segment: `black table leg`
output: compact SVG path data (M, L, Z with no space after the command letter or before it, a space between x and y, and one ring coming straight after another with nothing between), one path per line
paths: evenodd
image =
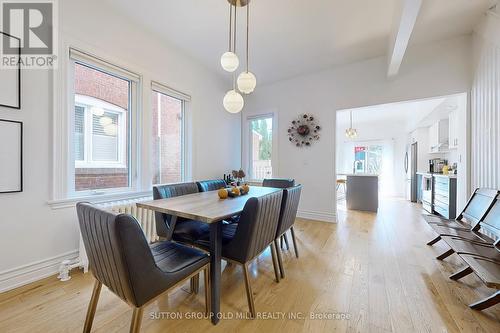
M222 236L222 223L220 222L210 223L210 271L211 299L211 316L212 314L211 322L215 325L219 322L220 308L220 293L221 271L221 258Z

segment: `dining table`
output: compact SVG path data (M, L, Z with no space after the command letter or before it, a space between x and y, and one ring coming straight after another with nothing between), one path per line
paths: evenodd
M189 194L180 196L137 203L137 207L171 215L172 217L170 224L174 226L178 217L200 221L209 225L210 235L210 276L211 298L210 296L211 321L215 326L221 318L220 305L221 272L222 228L222 221L223 221L241 213L247 201L253 197L259 197L283 190L278 188L251 186L248 193L244 195L240 195L232 198L220 199L218 195L218 191L211 191Z

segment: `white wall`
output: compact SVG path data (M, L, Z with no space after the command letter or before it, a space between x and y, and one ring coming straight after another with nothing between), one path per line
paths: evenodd
M472 166L472 188L485 187L500 189L500 71L500 18L499 14L489 13L478 26L474 35L474 58L475 72L472 93L471 109L472 127L471 136Z
M337 110L445 95L469 91L471 83L471 36L463 37L414 47L408 50L399 75L393 79L386 79L387 59L383 57L356 63L275 83L271 85L257 87L255 93L248 98L244 114L249 115L274 110L279 114L279 165L276 176L293 177L304 186L299 212L313 213L319 218L328 219L335 215L335 114ZM321 139L308 149L298 149L288 142L286 132L290 121L299 114L305 112L315 115L323 127Z
M149 87L149 80L153 79L192 96L190 111L192 115L192 174L195 179L220 177L229 170L240 167L240 116L227 114L222 107L222 97L227 87L218 76L190 59L163 40L135 25L131 25L126 17L120 16L104 2L95 0L80 1L76 0L59 1L61 36L90 48L106 59L119 59L120 63L143 75L145 88ZM47 203L51 199L52 177L52 116L52 73L42 70L24 70L23 74L22 107L20 111L0 108L0 118L24 121L24 170L25 182L24 192L17 194L0 194L0 209L2 216L0 227L0 290L9 287L25 278L36 279L42 274L53 273L61 259L75 256L78 245L78 228L74 208L53 210ZM144 131L145 139L144 154L141 158L144 163L144 173L150 177L147 136L151 123L148 119L149 91L145 89L143 95L145 114ZM35 263L41 270L37 273L28 273ZM16 277L19 272L22 276Z

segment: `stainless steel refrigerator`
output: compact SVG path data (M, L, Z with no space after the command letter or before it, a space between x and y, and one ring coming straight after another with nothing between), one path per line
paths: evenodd
M413 143L408 145L406 150L404 164L406 176L406 194L407 200L413 202L417 202L417 173L416 175L417 169L417 155L418 143Z

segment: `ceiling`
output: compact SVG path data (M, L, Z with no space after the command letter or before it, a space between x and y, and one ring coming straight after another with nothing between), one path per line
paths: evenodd
M380 139L393 137L410 132L420 127L426 127L430 126L440 119L448 118L450 112L458 108L460 104L459 95L447 96L414 101L400 102L339 111L337 114L337 132L343 134L345 129L350 126L350 113L352 110L353 118L353 127L357 129L360 136L364 132L369 132L371 136L378 134Z
M260 83L269 83L334 66L386 55L398 0L251 0L250 68L256 75ZM226 0L150 0L139 8L137 0L104 0L130 18L133 23L139 24L215 72L228 77L220 67L219 58L228 48L228 36L229 6ZM427 42L470 33L481 14L489 8L492 0L425 0L417 21L411 44ZM244 11L239 9L237 52L242 56L244 49Z

